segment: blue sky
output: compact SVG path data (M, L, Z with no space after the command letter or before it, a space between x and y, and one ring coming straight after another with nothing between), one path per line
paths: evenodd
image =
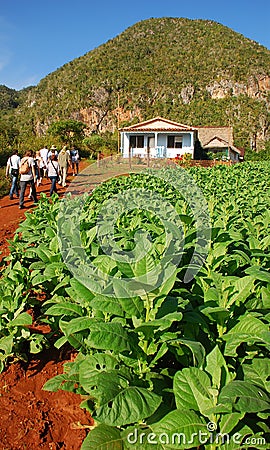
M270 49L270 0L228 0L224 1L210 0L137 0L131 1L125 0L0 0L0 83L15 89L21 89L30 85L36 85L41 79L61 66L77 57L81 56L111 39L139 21L153 17L183 17L191 19L207 19L216 21L236 31Z

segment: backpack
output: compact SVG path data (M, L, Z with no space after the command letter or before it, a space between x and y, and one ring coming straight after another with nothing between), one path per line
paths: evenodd
M19 173L22 175L28 174L28 173L30 169L28 161L28 158L27 158L23 160L22 159L21 167L20 165Z

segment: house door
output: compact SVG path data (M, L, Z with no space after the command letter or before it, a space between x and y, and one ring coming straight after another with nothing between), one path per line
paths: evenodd
M148 136L148 148L151 149L155 148L155 138L154 136L150 136L149 138Z

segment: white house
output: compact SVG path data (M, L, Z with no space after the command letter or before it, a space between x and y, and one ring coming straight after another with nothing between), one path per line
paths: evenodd
M176 158L188 153L194 158L194 144L196 140L197 130L195 128L188 126L160 117L157 117L128 127L120 128L121 142L121 150L124 158L133 157L147 157L148 151L151 158Z

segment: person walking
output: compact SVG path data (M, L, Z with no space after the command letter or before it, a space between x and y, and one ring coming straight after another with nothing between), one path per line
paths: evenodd
M20 179L20 189L19 206L20 210L24 208L24 198L26 187L29 183L31 191L31 196L34 203L37 203L37 197L35 183L36 176L35 171L35 163L31 151L27 151L22 159L21 159L19 167Z
M19 197L18 186L19 170L20 158L18 154L18 150L14 150L13 155L8 158L6 170L6 177L10 176L11 178L11 186L9 194L9 196L11 200L15 197L13 197L14 193L17 197Z
M42 178L41 168L43 163L43 161L40 155L40 151L36 151L34 158L35 167L36 183L38 187L41 182Z
M60 175L61 178L59 184L62 184L63 187L67 186L66 185L66 180L68 168L71 164L70 161L70 154L65 145L59 153L58 158L58 159Z
M73 147L70 153L71 157L72 168L73 172L73 176L76 176L78 174L79 164L80 155L79 157L79 151Z
M53 152L49 159L48 164L48 177L49 177L51 181L50 196L52 196L53 192L57 193L57 188L56 184L59 177L59 165L57 161L56 156Z
M49 151L47 147L46 146L39 150L40 156L41 157L43 162L42 169L42 177L47 177L47 169L48 157Z
M52 145L48 153L48 159L53 155L51 154L55 154L56 158L58 157L58 151L56 146L54 145Z

